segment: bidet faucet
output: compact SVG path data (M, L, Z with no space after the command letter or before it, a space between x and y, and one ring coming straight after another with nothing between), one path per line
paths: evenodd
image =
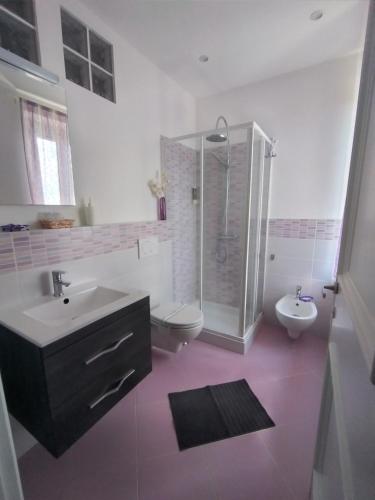
M299 300L302 292L302 286L298 285L297 284L296 291L296 297L294 297L298 300Z
M54 291L53 295L56 297L60 297L64 296L63 287L68 287L72 283L64 281L63 282L62 275L66 274L66 272L64 271L54 270L56 271L52 271L53 291Z

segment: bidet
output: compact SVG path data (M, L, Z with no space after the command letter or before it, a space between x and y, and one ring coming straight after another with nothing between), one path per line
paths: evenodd
M293 339L298 339L302 331L303 331L313 324L317 317L317 308L313 301L307 302L303 301L293 295L289 294L280 299L276 304L275 307L276 314L278 319L283 326L287 328L289 337Z

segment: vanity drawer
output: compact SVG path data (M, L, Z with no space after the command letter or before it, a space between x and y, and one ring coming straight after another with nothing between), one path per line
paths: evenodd
M77 394L67 401L59 408L52 412L52 417L54 424L56 448L54 455L58 456L62 453L93 425L146 376L151 370L151 348L150 346L136 353L125 365L113 367L111 373L106 375L102 380L97 381Z
M107 380L114 368L121 371L138 352L143 351L150 346L149 308L142 308L129 314L106 326L95 330L92 334L49 357L45 358L44 362L49 400L51 408L56 408L73 395L80 392L89 385L99 381Z

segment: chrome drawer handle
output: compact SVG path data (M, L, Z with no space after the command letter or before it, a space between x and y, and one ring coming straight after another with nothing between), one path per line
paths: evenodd
M112 389L108 391L98 398L92 402L89 406L90 410L94 408L105 399L110 396L118 392L121 388L124 383L129 377L135 373L135 369L131 369L121 378L116 386Z
M104 355L108 354L112 352L113 352L119 348L121 344L130 338L134 335L134 332L130 332L120 339L112 346L102 351L91 357L85 361L85 364L88 365L95 361Z

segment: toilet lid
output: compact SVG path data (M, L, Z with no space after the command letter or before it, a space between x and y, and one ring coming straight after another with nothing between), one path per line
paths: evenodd
M160 305L151 311L151 318L154 323L161 324L168 326L180 328L197 326L201 324L203 319L203 314L197 307L181 303L166 303Z

